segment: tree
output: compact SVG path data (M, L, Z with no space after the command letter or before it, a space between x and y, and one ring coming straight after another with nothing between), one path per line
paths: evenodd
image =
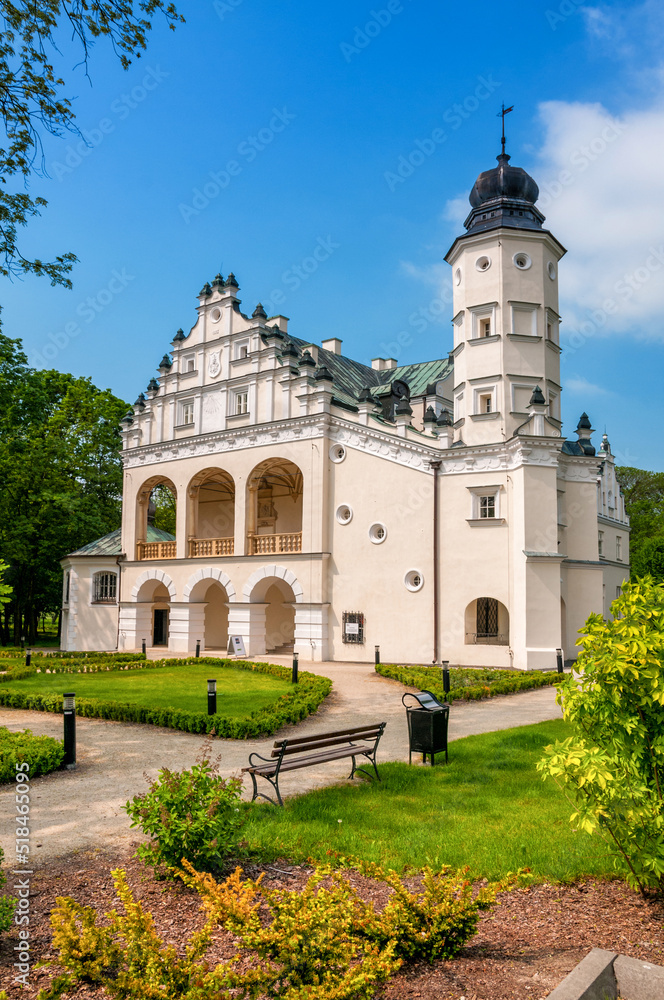
M4 583L3 580L4 573L8 570L8 566L4 561L0 560L0 605L7 604L10 600L12 592L12 587Z
M78 132L71 101L64 93L65 83L54 67L55 57L59 55L58 43L67 29L79 49L87 76L90 50L101 37L109 40L125 69L145 51L154 16L161 11L171 28L184 19L177 12L174 4L165 0L40 0L39 4L31 0L0 1L2 28L0 35L0 119L4 128L4 141L0 154L0 275L46 274L52 283L72 287L68 276L76 259L72 252L63 253L50 262L24 257L18 246L17 228L27 224L48 202L41 196L34 197L19 185L27 182L33 172L44 176L42 138L47 133L58 137L67 131Z
M612 846L616 856L628 869L628 880L644 894L649 888L664 892L664 678L661 671L664 654L664 586L649 578L624 585L621 596L612 603L612 621L606 621L598 614L589 616L576 669L558 688L557 700L563 709L565 719L575 727L574 735L545 749L545 755L537 768L555 779L576 805L570 821L582 830L602 835Z
M649 574L658 580L664 581L664 474L628 467L619 467L615 470L625 498L626 511L630 518L631 529L630 540L630 558L633 579Z
M30 643L35 641L39 614L59 610L61 603L61 572L59 561L65 554L117 528L120 522L122 487L119 422L128 405L107 390L99 390L89 380L54 371L36 371L25 366L21 344L0 334L0 481L0 557L10 563L6 581L14 588L11 600L4 608L2 642L10 641L10 618L15 644L23 634Z

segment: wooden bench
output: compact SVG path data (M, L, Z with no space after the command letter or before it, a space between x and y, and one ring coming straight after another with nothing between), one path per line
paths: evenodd
M363 766L357 767L356 758L363 757L372 765L376 778L380 780L376 764L376 751L386 723L379 724L360 726L337 731L314 734L308 736L275 741L270 758L261 757L258 753L250 754L249 765L241 770L251 774L253 785L252 802L258 797L262 797L276 805L274 799L258 791L257 777L264 777L275 790L279 806L284 806L278 786L281 773L345 758L352 758L353 763L350 778L360 771L370 777L374 776Z

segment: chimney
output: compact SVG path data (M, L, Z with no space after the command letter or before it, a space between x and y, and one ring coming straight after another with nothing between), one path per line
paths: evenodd
M376 358L371 360L371 366L373 370L381 371L386 370L391 370L397 368L397 360L392 358L386 359L380 358Z
M338 338L331 338L321 342L322 348L336 355L341 355L341 350L342 340Z

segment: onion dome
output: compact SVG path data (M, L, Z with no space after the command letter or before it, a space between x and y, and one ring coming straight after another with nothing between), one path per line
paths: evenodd
M424 415L423 420L424 424L436 424L437 420L436 414L432 406L428 406Z
M323 365L316 370L314 378L318 381L327 381L331 383L333 382L332 376L327 368Z
M206 283L203 287L199 293L199 297L208 297L212 294L212 290L210 284L206 282Z
M225 284L223 276L219 272L215 277L212 282L212 288L220 290L223 289Z
M177 330L176 334L173 339L173 343L178 343L178 344L186 339L182 328Z
M253 318L267 319L267 315L261 303L259 302L253 312L252 317Z
M234 274L231 272L226 280L225 285L227 287L231 287L240 288Z
M541 389L540 386L536 386L530 398L529 405L546 405L546 401Z
M437 421L437 426L441 427L446 426L451 426L453 422L450 412L447 408L443 407L438 417Z
M307 349L303 354L300 360L299 364L300 368L316 368L316 363L313 358L310 352Z
M533 178L522 168L509 165L510 156L503 152L497 158L498 166L480 173L473 187L469 197L472 210L465 223L466 230L473 231L491 229L500 226L506 226L514 228L541 229L544 217L535 206L540 191Z
M150 382L148 383L147 390L149 392L157 392L159 388L159 384L155 378L151 378Z
M170 370L172 366L172 362L168 355L169 354L165 354L159 364L158 368L161 372L161 370L166 370L166 371Z

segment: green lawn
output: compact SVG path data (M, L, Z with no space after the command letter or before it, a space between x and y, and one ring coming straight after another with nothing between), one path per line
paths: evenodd
M567 881L587 875L603 876L612 874L612 861L602 840L571 829L569 818L572 808L552 780L543 781L535 766L545 745L570 735L571 728L560 720L457 740L450 745L450 761L434 768L394 763L379 765L382 783L355 780L352 784L326 788L287 801L284 810L265 804L250 807L243 837L270 856L300 860L325 857L328 848L347 856L353 855L395 867L450 864L454 869L469 864L473 877L496 878L522 867L529 867L538 880ZM284 776L284 789L294 789L294 774Z
M9 682L10 690L48 695L74 691L77 697L118 702L155 708L164 708L197 712L207 712L207 677L217 678L217 710L220 715L243 718L258 710L271 706L283 695L291 693L293 687L288 680L265 674L208 664L196 665L187 664L145 669L115 670L100 673L48 674L43 672L50 661L46 661L41 673L23 679Z

